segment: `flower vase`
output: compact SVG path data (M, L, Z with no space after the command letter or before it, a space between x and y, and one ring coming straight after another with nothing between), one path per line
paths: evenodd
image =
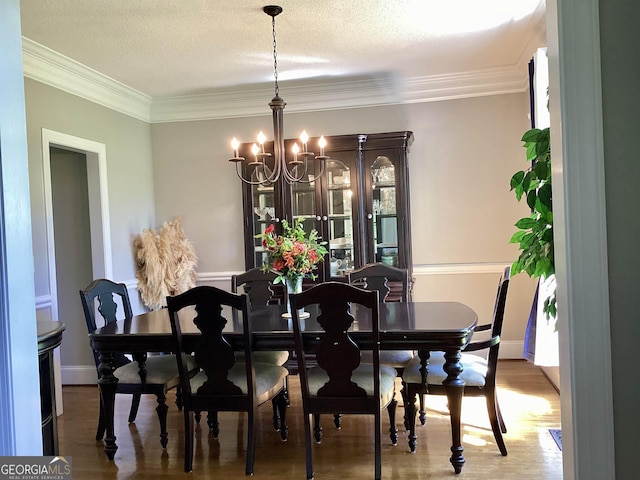
M285 279L286 287L286 296L287 312L281 315L285 318L292 318L292 310L291 305L289 299L289 294L294 294L301 293L302 291L303 276L298 276L293 279L287 278ZM304 311L304 309L298 309L298 318L307 318L310 314Z

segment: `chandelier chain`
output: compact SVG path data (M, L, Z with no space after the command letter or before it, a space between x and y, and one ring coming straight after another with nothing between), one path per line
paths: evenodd
M279 95L278 72L277 67L277 44L276 40L275 19L275 15L272 18L272 23L273 45L274 71L275 87L275 96L278 97Z

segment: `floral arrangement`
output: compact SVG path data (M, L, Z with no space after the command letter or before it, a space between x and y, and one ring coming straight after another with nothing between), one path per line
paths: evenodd
M318 263L322 261L327 253L325 246L327 242L320 241L317 230L313 229L307 235L303 228L303 219L296 219L292 227L286 220L282 220L283 235L276 235L273 223L262 233L255 236L262 240L262 245L268 253L269 262L262 266L263 271L274 271L278 276L273 283L286 283L286 281L294 282L301 277L309 277L315 280L316 276L313 272L317 267Z

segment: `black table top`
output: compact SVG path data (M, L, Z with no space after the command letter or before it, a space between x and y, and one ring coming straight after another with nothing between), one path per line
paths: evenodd
M379 317L381 350L445 350L449 348L458 350L466 345L471 337L473 328L477 322L477 314L466 305L455 302L412 302L408 303L384 303L379 305ZM118 322L99 329L90 335L92 345L99 352L171 351L172 337L168 313L165 308L135 316L130 320ZM282 318L281 313L285 311L285 305L255 307L251 311L251 325L255 350L290 350L294 348L291 319ZM356 320L350 331L351 337L365 350L370 339L371 318L368 310L354 305L352 311ZM323 331L316 321L317 311L313 308L308 308L311 317L301 320L305 343L316 341ZM179 316L185 343L189 343L189 338L198 336L199 332L192 322L195 312L185 309ZM222 312L228 321L224 334L232 345L241 338L241 322L235 321L230 311Z

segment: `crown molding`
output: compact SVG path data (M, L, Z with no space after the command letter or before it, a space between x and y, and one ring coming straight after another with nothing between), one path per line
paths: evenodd
M25 37L22 36L24 76L59 89L98 104L146 122L150 122L150 109L152 101L151 97L106 76L80 63Z
M23 63L25 76L125 114L149 123L158 123L233 118L264 115L269 115L268 100L274 95L270 87L252 89L219 91L211 94L154 98L129 87L23 36ZM409 78L402 81L387 75L338 81L327 79L310 84L298 85L283 85L288 104L287 111L295 113L439 101L464 98L523 92L528 88L527 70L520 63L515 66L451 74Z
M526 68L515 66L449 74L408 78L405 83L406 87L403 103L419 103L504 94L523 92L528 89L528 74Z

